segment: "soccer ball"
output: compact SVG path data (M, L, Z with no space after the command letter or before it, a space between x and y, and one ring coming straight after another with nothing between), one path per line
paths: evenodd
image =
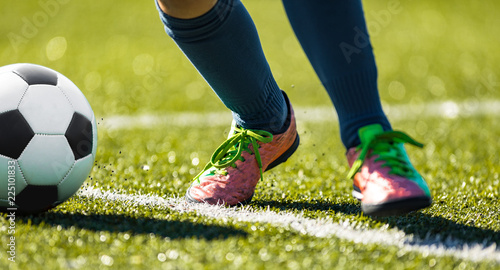
M0 67L0 211L16 210L22 213L38 213L54 207L66 200L79 189L91 171L94 162L97 144L97 133L95 117L91 107L85 97L75 84L63 75L49 68L32 64L15 64Z

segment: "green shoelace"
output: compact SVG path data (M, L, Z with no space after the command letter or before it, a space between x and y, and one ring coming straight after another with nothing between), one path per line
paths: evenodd
M402 147L398 147L397 144L408 143L422 149L423 145L404 133L399 131L390 131L374 136L372 139L362 143L357 149L362 151L354 163L348 174L348 178L352 179L357 172L359 171L367 157L369 151L372 150L371 155L380 155L375 161L386 161L381 167L390 167L391 169L389 173L394 175L398 175L409 178L414 176L415 172Z
M210 162L208 162L204 168L194 179L200 182L199 178L204 172L213 167L209 174L215 175L216 173L224 175L228 175L225 169L229 166L236 168L236 160L246 161L242 156L243 151L246 151L251 154L254 153L260 170L261 179L263 178L262 163L259 151L260 147L257 142L270 143L273 139L273 135L269 132L261 130L251 130L238 127L233 127L234 134L225 141L216 149L211 158ZM253 152L249 148L250 143L253 147Z

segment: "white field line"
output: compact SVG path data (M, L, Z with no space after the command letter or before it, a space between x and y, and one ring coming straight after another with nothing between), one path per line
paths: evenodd
M257 211L249 207L229 208L204 204L196 204L186 203L183 198L165 198L155 195L134 195L111 192L89 187L79 191L78 196L109 201L122 202L129 207L138 206L148 206L160 209L169 209L180 212L195 212L199 215L219 219L233 219L240 222L259 223L267 223L275 226L288 227L300 233L316 237L334 237L362 244L375 244L389 246L395 246L405 251L412 251L427 255L442 256L450 256L461 259L479 262L485 260L500 263L500 248L493 243L489 247L483 243L468 243L461 240L451 238L443 239L438 235L432 236L428 235L424 240L407 234L401 230L384 228L380 229L358 228L355 224L351 224L347 221L338 223L334 222L330 219L313 219L304 217L300 214L294 214L286 212L277 213L269 210Z
M385 105L384 109L390 120L395 121L424 119L435 117L452 119L459 117L464 118L485 115L500 115L500 100L483 101L471 100L461 102L447 101L415 104L399 105ZM109 130L141 128L146 129L156 127L160 125L179 126L216 126L229 125L232 117L229 111L224 112L183 112L160 114L144 114L135 116L119 115L104 117L100 121L100 127ZM298 122L317 122L338 121L333 107L321 106L323 107L302 107L294 108Z

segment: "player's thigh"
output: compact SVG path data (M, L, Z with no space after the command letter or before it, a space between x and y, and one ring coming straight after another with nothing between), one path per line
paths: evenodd
M216 4L218 0L158 0L160 7L165 13L174 17L186 19L193 18L203 15L207 12Z

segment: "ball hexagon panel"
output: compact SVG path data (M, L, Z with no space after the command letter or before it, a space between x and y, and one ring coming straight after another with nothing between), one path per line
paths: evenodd
M28 88L28 84L21 78L18 75L10 72L0 74L0 80L2 83L0 86L0 113L12 110L17 109L20 102L25 92Z
M74 110L79 113L83 115L90 120L94 117L92 109L86 98L76 85L70 80L61 74L59 74L59 79L58 86L69 100Z
M65 137L62 135L52 135L48 136L44 135L35 135L19 158L19 165L29 185L57 185L66 175L74 164L75 160L72 152Z
M90 172L93 166L94 159L94 155L89 155L77 161L76 160L75 164L69 173L65 178L58 186L58 198L62 201L68 198L74 194L81 186L86 179Z
M87 156L92 153L93 145L93 131L92 122L84 116L79 113L74 113L73 117L69 125L65 135L74 154L76 160L81 158Z
M58 87L49 85L34 85L29 87L19 106L19 109L35 133L48 134L64 134L73 115L74 110L68 100L63 93Z
M8 112L0 113L0 155L6 156L16 160L19 157L34 135L34 133L28 123L20 112L16 109Z
M25 64L17 67L13 67L13 72L17 74L27 82L29 86L38 84L47 85L51 85L56 86L58 81L58 77L56 72L46 67L41 66L32 64Z
M8 200L0 199L0 211L3 212L7 212L7 208L9 208L10 207L9 202Z
M92 120L93 139L93 144L92 153L94 156L95 157L97 149L97 140L98 142L97 133L97 126L95 117L93 117Z
M8 205L5 205L1 202L7 203L8 196L9 178L14 179L15 192L18 194L27 186L27 184L21 172L17 161L0 155L0 188L0 203L0 207L8 207ZM15 168L11 168L12 165ZM14 165L11 164L14 163Z
M16 204L19 206L21 212L30 213L34 213L43 211L52 208L57 200L57 186L43 186L29 185L17 195L15 199Z

